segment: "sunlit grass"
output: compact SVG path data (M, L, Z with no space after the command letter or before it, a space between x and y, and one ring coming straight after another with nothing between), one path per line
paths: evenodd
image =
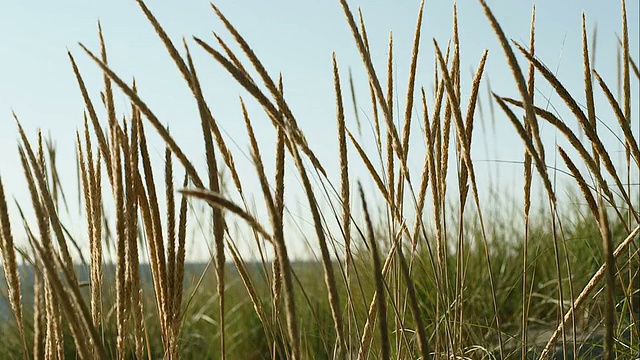
M4 188L0 187L1 252L6 280L6 311L14 317L0 324L0 357L49 358L228 358L232 359L407 358L520 358L553 352L588 357L591 351L631 358L639 352L638 195L628 182L640 166L640 153L631 121L631 87L640 77L630 55L624 1L622 13L622 95L618 100L591 64L584 20L583 25L583 57L584 93L572 95L536 54L534 13L528 45L510 42L484 1L480 2L505 54L483 54L473 75L469 94L461 93L461 55L456 16L451 43L434 41L436 65L433 100L415 80L420 54L423 3L418 10L405 99L399 103L394 77L393 39L389 38L386 73L377 71L372 62L364 19L340 1L369 82L349 89L370 95L372 138L355 135L344 114L345 80L340 78L340 54L334 54L333 71L336 107L338 161L322 164L311 147L284 95L282 77L274 78L229 19L212 6L234 43L194 38L177 47L142 0L137 1L192 93L200 118L206 171L199 170L135 88L110 67L101 27L99 51L82 46L83 53L69 55L87 115L76 145L81 188L65 189L58 179L54 148L20 128L20 154L35 220L23 222L29 245L15 245ZM518 87L508 94L491 94L496 107L515 129L525 149L523 199L508 198L500 188L487 197L478 185L470 145L483 139L473 136L485 62L503 55ZM191 52L204 51L246 90L237 113L243 117L260 193L247 193L231 152L199 84L207 73L194 67ZM599 90L605 95L616 118L605 125L620 131L626 152L625 162L617 165L601 138L593 98ZM285 197L287 176L298 178L305 207L296 215L309 221L301 240L285 230ZM87 233L73 239L59 216L61 197L74 190L82 200ZM276 154L265 153L260 147L246 103L258 103L276 130ZM574 118L561 119L541 106L534 92L536 82L548 82ZM87 88L74 57L89 56L105 77L100 102L94 100L97 90ZM197 227L213 250L209 264L188 264L185 255L192 239L191 227ZM544 121L567 140L565 147L545 148L539 132ZM166 144L164 163L152 163L146 139L154 131ZM308 240L319 252L306 261L297 261L290 244ZM553 171L565 171L578 186L566 185L572 194L567 199L553 180ZM408 164L409 151L424 151L423 167L411 168ZM238 244L252 243L258 259L245 260ZM90 249L83 264L73 263L81 241ZM114 94L127 96L131 108L115 110ZM567 170L549 167L549 158L558 154ZM273 174L264 169L266 158L276 160ZM363 163L366 173L355 173L353 160ZM377 144L377 153L365 151L364 143ZM531 192L534 181L543 184L540 193ZM327 169L339 171L337 180L327 176ZM115 209L115 219L108 219L104 209ZM19 200L19 216L28 204ZM365 192L359 182L374 184Z

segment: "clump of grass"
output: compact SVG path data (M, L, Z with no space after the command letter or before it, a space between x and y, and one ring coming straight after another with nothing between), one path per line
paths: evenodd
M216 45L195 37L193 41L244 88L250 97L239 99L250 151L268 222L263 222L236 167L234 156L204 95L187 40L181 53L143 0L136 0L185 82L197 106L206 165L204 172L186 155L167 127L137 92L137 83L126 83L109 64L102 28L99 23L100 56L81 45L103 74L102 102L107 118L101 120L72 53L68 56L85 106L84 129L76 134L76 149L89 255L88 282L74 258L84 259L80 247L61 219L59 197L64 198L55 162L55 148L39 137L32 143L18 121L19 152L36 222L27 222L18 203L30 250L14 243L4 189L0 180L0 245L9 303L15 319L15 338L0 347L0 354L9 354L9 346L21 347L21 356L28 358L228 358L455 358L524 358L540 351L549 356L561 336L563 357L579 353L578 313L594 309L591 322L604 322L604 357L637 352L637 333L637 265L638 207L628 181L640 165L640 152L631 123L631 70L638 71L630 55L625 2L622 2L622 99L617 99L593 64L593 45L590 59L585 14L581 25L586 114L578 100L535 54L535 7L532 14L528 48L511 42L484 1L479 1L498 39L516 84L517 99L492 93L488 101L495 101L516 131L524 147L522 208L497 215L492 208L508 201L497 196L484 202L470 148L479 139L474 133L488 51L484 51L470 83L470 94L462 94L461 51L457 6L453 7L453 36L444 53L434 38L434 99L430 102L423 87L415 94L425 2L420 3L410 57L406 97L396 99L393 38L389 36L386 73L379 73L374 65L362 11L353 12L345 0L340 3L367 76L376 154L367 153L358 113L354 132L344 108L338 54L332 54L337 124L338 180L333 180L313 149L285 97L282 73L276 81L232 22L213 4L212 8L233 41L214 33ZM285 169L291 160L306 198L308 211L295 215L309 218L320 254L317 261L298 263L289 246L298 239L286 232ZM593 78L614 112L626 155L624 168L613 161L598 129ZM557 151L579 191L576 196L587 206L565 209L552 178L546 155ZM260 142L247 104L251 100L260 105L275 129L275 174L268 174ZM549 83L574 117L565 121L535 103L536 73ZM214 243L210 262L199 267L185 262L191 227L197 226ZM544 120L566 138L567 144L550 150L543 145L539 120ZM164 164L154 164L150 156L147 122L165 144ZM540 178L549 212L532 213L532 183ZM237 242L248 233L261 256L257 263L244 259ZM423 148L413 142L415 97L420 99ZM22 256L34 272L32 295L23 292L24 274L17 262ZM114 98L120 91L130 100L130 110L118 120ZM425 151L422 168L409 168L410 151ZM533 339L540 322L553 334L542 343ZM368 171L358 175L348 154L353 150ZM568 123L574 120L587 137L584 143ZM350 95L356 109L357 87L349 76ZM228 169L234 189L226 189L222 173ZM378 217L366 198L380 199ZM517 53L528 63L526 78L518 62ZM362 181L372 181L372 194L364 193ZM210 204L210 210L194 211L200 201ZM403 118L394 119L394 111L404 105ZM512 214L523 213L522 229ZM352 184L358 183L358 199L353 199ZM112 196L103 194L103 182L108 184ZM236 223L245 231L234 232L230 225ZM108 219L109 209L115 209L113 222ZM469 194L475 206L467 210ZM174 179L184 173L181 186Z

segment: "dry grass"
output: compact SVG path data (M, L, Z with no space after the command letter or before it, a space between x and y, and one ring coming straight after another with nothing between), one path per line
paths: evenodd
M137 92L136 83L127 84L109 64L102 28L98 23L100 54L80 45L102 74L101 109L96 108L73 54L67 54L84 103L84 128L75 135L79 184L78 195L83 207L89 263L62 220L60 199L67 204L56 166L56 149L38 133L37 141L31 141L15 116L20 136L18 149L35 219L27 222L19 201L17 205L28 240L27 248L15 243L4 186L0 180L0 248L16 336L11 355L29 358L240 358L304 359L309 358L524 358L542 349L542 357L552 354L560 337L564 357L579 353L577 316L592 309L594 328L603 328L604 358L637 354L640 335L637 310L639 207L631 182L640 165L640 150L632 121L632 70L640 78L630 53L625 1L621 11L621 95L616 97L593 63L594 44L589 48L585 13L582 17L582 60L585 106L537 56L535 6L532 12L528 48L510 41L485 1L479 2L499 42L516 85L515 99L489 92L490 107L495 102L514 129L523 147L523 203L504 220L495 214L478 181L479 164L472 155L486 65L491 59L485 50L471 79L463 77L457 6L453 5L452 38L444 50L434 38L433 100L417 82L425 1L420 2L410 55L405 97L398 99L393 35L389 35L384 73L376 71L362 11L353 12L346 0L339 0L367 77L364 93L369 96L372 140L362 128L357 90L349 69L349 90L355 110L355 131L344 107L339 54L333 54L333 86L335 94L338 158L335 164L320 162L285 96L282 73L275 79L239 31L215 4L211 8L230 36L215 34L212 44L202 39L183 40L184 50L179 50L144 1L136 0L193 96L200 123L205 167L186 154L163 122ZM243 118L262 205L246 192L250 176L239 173L235 157L204 95L190 48L192 44L222 67L245 91L238 110ZM195 282L187 272L186 255L195 230L211 241L211 260ZM583 205L566 211L547 158L558 153ZM602 94L616 119L603 125L622 134L619 140L625 151L625 164L617 164L611 155L616 148L603 139L601 119L594 102ZM573 116L565 119L537 104L534 92L540 81L547 82ZM306 201L302 212L294 214L286 197L285 174L298 179ZM274 140L255 133L249 102L258 104L273 126ZM319 251L318 260L300 264L290 248L303 239ZM565 138L555 148L544 148L539 120L546 122ZM548 212L533 213L535 181L541 181ZM152 136L163 139L164 163L155 164L150 153ZM260 254L257 263L244 259L239 245L245 236ZM275 143L273 175L265 165L264 140ZM541 322L551 334L543 347L530 336ZM26 292L20 258L33 269L33 289ZM113 98L123 94L131 104L121 120ZM300 218L310 218L299 239L288 228ZM423 151L421 168L410 168L410 154ZM87 282L77 263L78 257L88 268ZM148 264L151 279L147 283L140 269ZM365 166L365 173L356 173L357 162ZM225 188L227 170L233 187ZM373 184L367 194L360 182ZM377 151L367 152L369 140ZM461 93L468 80L469 94ZM197 210L202 201L211 207ZM150 122L154 135L144 130ZM520 64L528 64L526 77ZM0 356L10 355L0 346ZM338 170L333 180L329 169Z

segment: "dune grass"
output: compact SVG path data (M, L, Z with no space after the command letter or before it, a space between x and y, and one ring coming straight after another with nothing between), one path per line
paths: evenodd
M470 94L461 94L460 45L455 4L452 39L445 48L434 39L436 65L432 100L416 82L420 46L424 1L418 9L405 100L395 104L393 38L388 39L388 65L384 74L373 66L363 14L353 12L346 0L339 0L368 79L374 139L362 138L358 116L354 131L346 114L338 53L333 56L339 178L333 179L325 171L336 164L323 164L312 150L285 96L282 75L273 78L241 34L214 4L211 8L233 40L189 38L179 51L143 0L136 0L191 92L200 118L207 170L199 169L137 92L135 83L126 83L110 65L100 26L100 53L81 45L83 54L68 54L85 106L84 128L77 133L77 157L86 230L81 240L71 237L59 215L65 191L57 176L55 149L25 133L14 113L20 133L19 150L36 220L28 223L17 203L29 244L19 246L13 237L5 191L0 180L0 248L6 281L6 297L14 318L1 324L0 357L47 358L289 359L326 358L491 358L516 359L559 352L565 357L581 353L581 337L589 332L601 334L603 358L631 358L640 353L638 233L640 229L636 190L631 189L631 176L640 168L640 152L633 128L631 87L640 77L630 54L625 4L622 0L622 96L617 98L592 64L584 15L582 30L584 94L572 94L536 55L534 8L528 47L510 40L484 1L479 0L504 52L504 58L517 86L513 93L490 95L518 134L524 147L524 199L484 194L478 185L471 150L485 64L492 59L485 50L473 77ZM190 52L203 50L247 91L238 110L244 119L261 200L246 192L233 156L204 96ZM297 214L310 220L309 240L319 252L318 261L298 261L289 248L296 239L285 228L285 175L299 178L309 213ZM621 133L626 163L616 165L600 135L593 93L602 90L616 118L604 125ZM259 103L276 131L276 154L265 154L260 147L245 102ZM102 103L107 119L101 119L74 57L87 55L103 74ZM194 222L213 245L213 256L208 264L187 264L185 256ZM535 81L547 81L572 114L572 119L560 119L536 102ZM547 158L558 153L576 187L568 204L560 200ZM566 138L568 147L545 148L539 131L544 120ZM151 162L147 140L151 130L167 145L163 164ZM239 236L253 238L260 259L246 260L238 249ZM125 119L116 119L115 93L125 95L132 105ZM422 169L408 167L409 150L425 152ZM415 122L420 120L422 144L411 142ZM263 159L274 156L275 173L266 172ZM353 172L353 159L363 162L367 174ZM348 77L353 107L359 87ZM362 145L367 140L377 145L377 153L368 153ZM87 241L90 254L80 254L77 241ZM541 181L543 194L532 194L532 182ZM372 181L373 193L365 193L360 181ZM264 207L268 222L257 216L257 206ZM107 219L105 208L115 208L115 219ZM455 179L450 179L450 164L455 164ZM197 204L207 204L211 207L197 212ZM543 204L532 214L535 199ZM587 139L580 140L574 122ZM155 173L165 181L157 185ZM232 231L237 223L243 232Z

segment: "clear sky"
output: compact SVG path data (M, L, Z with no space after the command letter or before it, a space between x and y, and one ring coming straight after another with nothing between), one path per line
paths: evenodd
M0 173L7 193L12 194L28 208L28 198L16 149L18 136L11 112L15 111L31 137L41 128L55 139L59 155L58 164L73 204L76 185L75 131L81 127L84 107L66 52L73 53L88 84L94 103L98 105L102 83L99 69L78 46L78 41L98 52L97 21L101 21L108 49L110 66L127 81L135 76L141 96L164 123L169 124L173 135L200 169L204 169L204 154L195 104L185 83L134 0L89 1L79 0L33 1L4 0L0 7ZM274 78L281 71L284 77L285 95L310 143L332 178L337 180L335 106L331 70L331 53L335 51L340 65L347 112L347 126L355 130L355 123L346 80L348 68L352 68L366 139L373 139L366 118L371 116L366 75L338 1L231 1L215 2L249 42ZM596 68L613 89L616 85L616 36L621 30L621 7L618 1L562 1L542 0L537 2L536 53L565 83L582 103L581 10L586 11L589 36L597 23ZM231 40L206 1L149 1L148 5L176 43L186 37L195 59L208 101L236 157L242 177L253 179L253 168L243 153L247 153L247 141L237 96L249 97L191 38L193 34L214 45L212 30ZM398 99L404 99L411 47L419 0L350 2L352 9L361 4L367 25L375 66L384 74L389 31L393 31L395 64ZM518 95L501 49L477 1L463 0L458 3L463 79L463 101L484 48L490 49L484 80L490 79L493 90L502 95ZM475 136L473 156L479 167L488 159L484 174L490 167L507 183L521 173L521 167L511 164L499 164L495 160L522 161L522 148L510 124L496 110L496 133ZM417 84L424 86L432 104L433 37L445 48L452 31L452 1L430 0L426 2ZM508 36L522 43L527 43L533 0L494 1L487 1ZM250 101L250 111L265 155L273 154L273 128L259 108ZM631 56L639 61L638 1L627 1ZM551 95L551 102L561 114L567 114L563 106L544 81L539 80L538 104L543 104L542 97ZM118 116L128 114L129 108L123 93L116 93ZM159 160L164 152L163 143L152 139L152 151ZM552 147L556 134L548 126L542 130L545 141ZM413 166L421 166L422 154L416 149ZM638 96L638 81L632 80L634 96ZM637 101L632 120L638 125ZM483 103L486 113L486 90L483 85ZM374 154L373 141L364 144ZM416 134L421 120L414 117ZM352 177L358 177L356 164ZM80 233L83 223L74 228ZM614 118L602 120L614 124Z

